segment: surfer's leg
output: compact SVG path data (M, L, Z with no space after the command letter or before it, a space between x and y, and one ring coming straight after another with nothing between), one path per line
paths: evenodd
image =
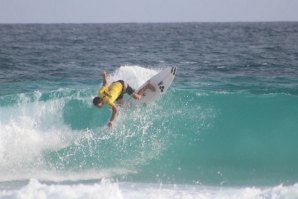
M144 87L139 90L137 94L142 95L144 94L142 93L144 93L146 89L150 89L151 91L155 92L155 88L150 82L149 80L148 82Z
M157 90L155 88L150 82L149 80L145 87L147 88L145 89L149 89L154 92Z
M146 90L146 89L150 89L151 91L155 92L155 89L153 85L149 83L151 82L149 80L148 83L136 93L134 93L132 94L133 98L138 100L141 99L141 98Z
M142 96L135 92L135 90L128 85L127 86L126 92L133 98L137 100L141 99Z
M128 95L132 95L135 91L131 86L127 84L126 91L126 92Z

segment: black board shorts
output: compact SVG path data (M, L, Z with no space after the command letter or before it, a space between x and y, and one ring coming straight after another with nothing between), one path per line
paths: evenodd
M123 99L123 95L126 93L130 95L132 95L135 91L131 86L122 80L118 80L117 82L121 83L123 87L121 94L120 94L116 100L116 101L120 99Z

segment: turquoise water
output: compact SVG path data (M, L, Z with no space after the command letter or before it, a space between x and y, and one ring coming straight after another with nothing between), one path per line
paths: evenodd
M165 198L176 196L195 198L201 197L207 192L209 198L243 198L246 192L241 187L248 188L252 197L270 198L276 195L282 198L297 196L298 168L298 154L296 141L298 137L298 53L298 23L228 23L218 24L183 23L179 24L98 24L0 25L0 171L1 197L18 198L17 194L29 189L34 193L42 190L50 198L50 185L55 186L57 198L62 198L72 188L80 194L85 194L79 186L82 182L90 194L105 194L108 187L120 194L113 198L132 198L134 194L141 198L157 191ZM91 102L101 83L101 70L109 71L111 80L123 79L136 88L157 72L168 66L178 66L176 78L171 88L156 102L146 107L122 108L113 129L108 129L106 125L111 113L107 107L100 110L93 107ZM288 187L274 187L282 184ZM222 193L218 187L225 187Z

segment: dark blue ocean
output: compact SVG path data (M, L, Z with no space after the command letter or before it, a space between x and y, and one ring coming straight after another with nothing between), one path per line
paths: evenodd
M298 198L298 22L283 22L279 23L210 23L100 24L0 24L0 198L104 198L166 198ZM105 69L109 74L111 81L123 79L136 88L163 69L172 66L177 67L177 74L171 87L160 99L147 106L121 109L113 128L109 129L106 125L111 113L107 107L100 110L93 107L92 100L102 82L101 73Z

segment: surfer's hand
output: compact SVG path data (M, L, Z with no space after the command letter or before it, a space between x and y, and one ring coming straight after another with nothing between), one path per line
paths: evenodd
M106 77L107 76L107 72L105 71L103 71L102 74L103 77Z
M112 121L109 121L108 126L110 128L112 128Z
M108 76L106 71L104 71L102 72L103 82L103 86L106 87L108 86Z

